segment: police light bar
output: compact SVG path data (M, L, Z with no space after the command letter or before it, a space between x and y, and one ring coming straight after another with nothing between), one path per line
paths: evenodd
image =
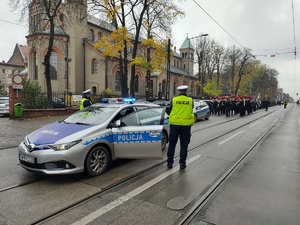
M105 103L122 103L120 102L127 103L133 103L135 102L135 98L102 98L102 102Z
M135 98L124 98L123 97L122 102L127 103L134 103L135 102Z

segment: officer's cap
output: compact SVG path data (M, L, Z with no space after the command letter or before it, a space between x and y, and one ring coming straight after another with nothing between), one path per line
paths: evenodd
M178 86L177 89L178 91L182 92L186 92L188 88L188 86L186 85L180 85L182 86Z
M91 94L91 92L92 94L91 89L87 89L89 90L86 90L82 93L85 94Z

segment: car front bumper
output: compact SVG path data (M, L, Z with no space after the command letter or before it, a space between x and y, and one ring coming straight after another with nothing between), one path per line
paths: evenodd
M81 154L78 154L79 149L71 149L63 151L55 151L51 149L42 150L38 150L30 152L27 148L23 141L19 146L19 161L21 166L28 171L50 175L66 174L70 174L79 173L84 171L84 162L85 156Z

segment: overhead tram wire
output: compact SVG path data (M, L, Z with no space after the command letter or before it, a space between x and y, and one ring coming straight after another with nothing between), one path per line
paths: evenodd
M225 32L239 45L246 51L250 53L253 58L256 59L256 57L248 50L241 44L224 28L212 17L209 13L194 0L192 1L207 14L221 29Z
M292 12L293 26L294 41L294 48L295 60L296 58L297 53L296 50L296 42L295 27L295 21L294 17L295 19L294 12L294 7L293 0L291 0L292 4Z

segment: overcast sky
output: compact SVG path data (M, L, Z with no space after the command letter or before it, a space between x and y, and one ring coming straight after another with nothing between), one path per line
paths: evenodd
M251 53L259 60L268 67L276 69L279 73L278 79L280 88L283 88L284 92L289 94L296 100L300 98L300 63L299 50L297 53L296 60L293 52L295 47L300 48L300 0L187 0L179 6L186 12L185 18L178 18L173 28L173 45L179 48L187 36L194 37L204 33L226 47L234 45L252 49ZM18 14L11 12L8 4L10 0L1 0L0 6L0 60L8 61L12 54L16 43L27 45L26 44L27 27L23 25L18 25ZM293 19L295 24L295 29L293 25ZM275 54L275 58L270 56ZM299 92L299 96L295 95Z

